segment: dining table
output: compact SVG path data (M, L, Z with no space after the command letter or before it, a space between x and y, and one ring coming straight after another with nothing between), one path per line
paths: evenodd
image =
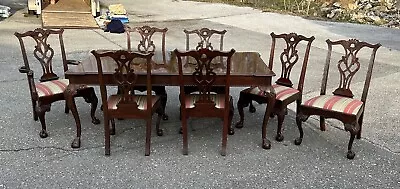
M270 98L268 106L266 106L266 113L263 120L262 129L262 148L269 149L271 144L267 137L266 129L270 115L273 110L276 95L272 85L272 78L276 75L273 71L269 69L261 57L260 53L256 52L236 51L231 58L230 83L231 87L261 86L266 89L266 96ZM165 53L155 52L151 61L152 67L152 73L151 77L153 86L179 86L179 77L177 59L172 50ZM87 57L75 65L69 67L65 74L65 78L69 79L69 84L99 85L99 78L96 58L90 52ZM117 64L112 58L103 56L102 63L105 85L116 85L113 76ZM138 65L134 68L137 75L136 84L146 85L146 68ZM74 90L67 89L65 93L68 105L72 111L78 111L74 108L75 102L72 97ZM183 69L185 83L191 84L192 69ZM214 69L217 75L214 85L224 85L224 77L218 77L224 73L218 73L218 69ZM80 133L81 127L79 116L78 114L74 114L77 129ZM74 139L74 143L80 142L80 134ZM100 51L116 51L114 50L97 50ZM194 80L192 85L195 85ZM216 60L219 61L217 56Z

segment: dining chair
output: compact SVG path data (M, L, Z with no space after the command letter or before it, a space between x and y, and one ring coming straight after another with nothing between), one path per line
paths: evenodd
M225 30L217 30L206 28L200 28L202 29L188 30L184 29L184 32L186 36L186 51L189 51L191 47L190 48L191 41L190 43L191 35L193 35L199 38L199 42L197 39L196 41L197 45L194 49L198 50L204 48L211 49L209 50L214 50L214 45L212 45L212 41L217 41L218 41L218 39L214 40L213 37L218 35L219 37L219 49L221 52L223 49L223 43L224 37L227 31Z
M102 52L94 50L90 52L95 56L97 63L101 96L103 105L105 140L105 155L110 155L110 122L112 127L111 129L115 131L115 125L114 118L141 119L146 120L146 131L145 154L146 156L150 155L150 147L152 124L152 115L157 112L158 115L156 125L157 134L161 137L162 133L159 127L162 116L164 112L161 101L161 97L157 95L152 95L152 78L151 80L152 66L151 59L154 54L152 53L145 54L136 52L130 52L125 50ZM102 62L103 58L106 58L114 60L116 67L113 73L113 78L111 82L119 87L120 93L109 95L107 93L107 89ZM135 94L133 89L136 85L138 72L143 72L147 73L146 80L146 94Z
M181 107L183 139L183 154L188 155L188 141L187 120L191 117L218 117L223 119L222 144L222 148L221 155L226 156L227 137L228 131L231 127L231 123L234 111L233 110L233 105L232 96L229 95L230 80L231 58L235 51L233 49L228 52L224 52L203 48L201 49L182 52L176 49L174 52L177 58L179 74L180 97ZM221 83L225 88L225 94L220 94L212 93L211 88L216 85L216 80L223 81ZM187 94L183 91L185 86L194 82L197 88L196 93ZM223 57L224 62L216 61L218 62L212 61L220 57ZM186 59L188 60L186 64Z
M125 31L127 38L127 47L128 51L132 52L149 53L154 53L152 60L158 63L167 64L168 59L168 55L166 51L166 34L169 28L161 28L153 27L145 25L146 26L134 27L132 28L128 26L125 27ZM163 120L168 120L168 116L165 112L166 105L167 101L167 95L165 86L153 86L152 90L158 95L160 95L162 104L164 108ZM139 42L136 49L132 50L132 43L131 41L134 33L138 34ZM142 91L146 91L146 86L142 86L138 85L139 86L135 86L134 90ZM154 43L153 36L161 40L160 43Z
M98 124L101 122L95 116L95 112L97 107L98 101L97 97L93 88L86 85L70 85L68 79L60 78L53 70L54 66L53 64L55 55L59 54L55 51L55 47L59 47L61 56L57 62L61 62L63 67L64 72L68 70L68 66L74 65L78 63L78 61L72 60L67 60L65 50L63 39L63 29L54 30L38 28L31 31L27 31L23 33L15 32L14 35L18 38L22 54L24 65L19 68L19 72L26 74L30 92L30 96L32 104L33 118L36 122L39 118L42 128L39 135L42 139L48 137L47 129L45 119L45 113L50 111L51 103L58 101L65 100L65 113L69 113L70 108L75 119L77 130L76 138L74 140L71 145L72 148L79 148L80 144L81 130L79 116L75 104L74 97L83 97L87 103L91 103L91 111L90 113L93 124ZM39 71L39 66L35 66L39 63L42 74L38 80L34 77L34 71ZM34 47L29 47L30 44L34 44Z
M188 30L184 29L183 31L185 34L186 38L186 51L193 49L200 50L198 49L206 48L212 50L214 50L215 44L214 46L215 43L219 44L219 51L223 51L224 37L227 31L228 30L218 30L206 28L199 28L201 29ZM186 86L184 91L188 94L196 91L196 87L190 86ZM218 93L224 93L224 87L214 87L213 86L212 91ZM192 39L195 38L197 39Z
M303 86L305 78L311 45L314 39L314 36L308 37L294 33L290 33L276 34L272 32L271 34L272 42L269 60L269 68L272 70L275 63L281 70L280 76L272 87L276 94L274 107L272 115L277 115L278 119L278 124L277 133L275 138L277 141L281 141L285 138L282 133L283 129L283 124L285 116L287 113L287 106L295 101L298 107L302 99ZM260 104L268 103L268 97L263 86L252 86L241 91L237 105L240 117L240 121L236 123L235 128L243 128L244 114L243 108L250 105L249 111L253 114L256 110L251 101L255 101ZM296 65L300 64L301 68L299 74L291 74ZM279 61L276 62L275 53L278 53ZM277 46L282 48L276 49Z
M376 53L381 44L372 44L355 39L332 41L328 39L326 41L328 46L328 50L322 81L320 95L309 99L302 103L298 108L296 120L300 135L295 141L295 145L301 145L303 138L302 122L306 121L310 115L315 115L320 116L320 130L326 130L325 119L330 118L336 119L343 122L345 131L350 131L350 138L348 145L347 158L352 160L355 156L355 154L352 150L352 146L355 136L359 139L361 138L361 133L366 101L372 74L372 71L375 60ZM360 100L355 98L350 87L351 83L356 73L360 70L361 66L367 70L362 93ZM328 79L328 75L331 62L335 62L337 70L339 74L339 86L333 91L332 95L326 94ZM365 53L370 53L369 63L367 63L367 59L362 58L359 55ZM332 56L336 54L341 52L340 56Z

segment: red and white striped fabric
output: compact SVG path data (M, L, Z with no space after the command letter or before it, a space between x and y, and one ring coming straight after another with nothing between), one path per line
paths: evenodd
M138 106L138 109L142 110L146 110L147 108L147 96L145 95L137 95L133 97ZM116 110L117 109L117 105L120 101L122 97L121 95L111 95L108 100L108 109ZM159 98L159 97L154 95L153 97L152 95L152 108L156 102Z
M35 84L36 90L38 94L39 97L43 97L55 95L59 94L64 93L64 92L66 88L69 84L69 80L67 79L61 79L57 80L47 81Z
M349 114L356 115L359 111L363 104L363 102L359 100L345 97L329 95L322 95L310 99L304 102L303 105L306 106L312 107L340 112L347 114Z
M293 88L280 85L279 85L276 84L271 86L274 88L276 95L276 99L282 101L300 92L298 90ZM258 87L253 87L246 90L249 92L249 93L261 96L265 96L264 90L263 90Z
M216 104L215 107L219 109L225 107L225 95L223 94L212 94L211 93L210 98ZM186 108L194 108L195 106L194 104L200 99L200 95L196 94L189 94L191 95L186 95L186 100L185 102Z

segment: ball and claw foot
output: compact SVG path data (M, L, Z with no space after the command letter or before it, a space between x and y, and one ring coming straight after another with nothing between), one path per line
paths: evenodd
M76 137L71 144L71 147L74 148L80 148L81 143L80 138L81 137Z
M283 141L284 137L282 134L277 134L275 138L276 140L276 141L280 142Z
M92 121L92 123L96 125L100 124L100 120L97 118L93 118Z
M262 148L265 149L271 149L271 142L267 139L263 139L263 141Z
M300 145L302 142L302 138L296 138L294 142L296 146L297 145Z
M41 132L39 134L40 137L43 138L47 138L48 136L47 132L45 130L41 130Z
M165 113L162 117L163 120L165 121L169 119L168 115L166 114Z
M249 107L249 112L251 113L255 113L256 112L256 108L252 106Z
M230 135L234 135L235 132L233 128L229 128L228 134Z
M163 130L162 129L158 129L157 132L158 137L159 136L163 136Z
M352 151L350 149L347 153L347 158L350 159L354 159L355 155L356 154Z
M243 122L237 122L235 125L236 128L243 128Z

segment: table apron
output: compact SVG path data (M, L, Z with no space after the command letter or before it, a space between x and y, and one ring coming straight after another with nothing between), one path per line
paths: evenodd
M255 76L247 75L249 76L239 75L230 75L230 86L241 86L264 85L271 85L272 76ZM179 76L163 75L152 75L152 85L157 86L179 86ZM99 85L98 76L90 75L70 75L66 74L65 77L68 79L70 84L82 84L95 85ZM104 77L106 85L116 85L111 76ZM192 85L196 84L191 82L193 77L188 75L189 76L184 76L185 84ZM217 77L216 82L215 80L215 85L225 85L225 79ZM137 84L141 84L146 85L146 77L138 77Z

